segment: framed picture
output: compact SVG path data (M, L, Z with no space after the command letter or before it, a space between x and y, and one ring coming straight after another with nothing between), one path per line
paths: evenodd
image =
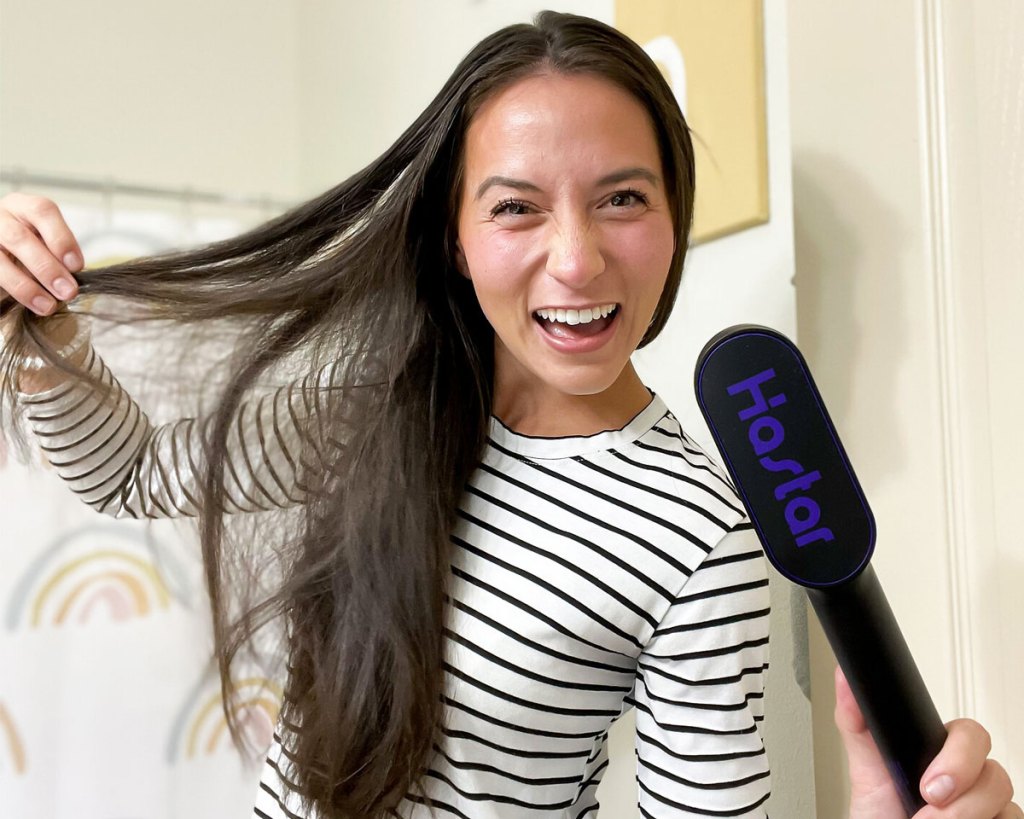
M764 46L762 0L615 0L615 26L644 46L661 68L677 96L689 124L695 148L697 188L692 243L714 239L769 220L764 78Z

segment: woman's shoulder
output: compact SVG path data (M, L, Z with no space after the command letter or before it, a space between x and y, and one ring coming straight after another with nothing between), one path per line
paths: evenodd
M672 474L678 479L686 483L703 485L709 492L735 507L742 514L743 508L732 482L716 455L687 432L673 412L667 408L638 436L624 454L662 472Z

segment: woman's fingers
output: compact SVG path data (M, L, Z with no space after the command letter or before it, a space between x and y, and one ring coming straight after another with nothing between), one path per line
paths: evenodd
M1020 809L1010 801L1013 795L1013 789L1008 775L1001 765L993 760L986 760L982 766L978 776L965 791L939 805L932 803L917 813L913 819L938 819L966 817L995 817L995 819L1020 819L1021 815Z
M45 288L33 277L28 274L6 252L0 252L0 301L8 294L17 301L26 306L38 315L49 315L55 308L57 303Z
M984 727L972 720L958 719L946 724L948 735L942 749L929 766L921 780L921 794L930 804L941 805L950 803L979 779L991 748L991 737Z
M948 736L941 750L927 769L920 783L921 793L929 805L914 815L916 819L1024 819L1020 809L1012 803L1013 789L1008 775L999 763L987 758L991 748L991 738L985 728L973 720L959 719L946 724ZM884 762L868 731L864 718L841 671L836 669L836 707L835 718L847 752L851 785L851 817L879 819L904 815Z
M16 193L0 199L0 249L3 257L0 261L0 287L21 303L43 316L54 310L57 302L69 300L77 294L77 285L72 274L82 268L81 250L56 205L46 198Z
M996 817L996 819L1024 819L1024 811L1018 804L1010 802Z
M59 208L52 200L43 197L22 194L23 199L14 201L24 201L22 209L29 217L32 225L54 257L59 260L67 272L74 273L83 268L83 254L74 235L66 223Z
M994 817L998 819L1022 819L1020 808L1011 802L1013 787L1007 772L997 761L987 758L991 748L991 739L987 730L975 721L966 718L947 723L948 737L940 752L922 777L921 793L929 804L914 819L938 819L942 817Z

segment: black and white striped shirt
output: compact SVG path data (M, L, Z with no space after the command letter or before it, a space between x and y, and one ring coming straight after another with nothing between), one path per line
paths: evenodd
M444 728L424 785L438 817L570 819L597 815L596 790L608 763L606 741L611 723L632 705L636 707L639 804L644 817L763 817L769 790L768 764L760 734L768 643L768 587L764 557L736 496L719 469L687 436L657 397L623 429L584 437L536 438L517 434L494 419L485 453L464 494L454 532L447 634ZM132 517L194 514L199 422L188 420L155 428L128 395L118 388L114 406L102 405L84 387L66 386L21 399L45 453L74 491L101 512ZM297 502L294 481L300 434L296 430L312 380L243 405L232 442L228 492L238 510L250 511ZM254 809L256 818L289 819L302 815L288 780L287 737L277 736L267 758ZM431 814L411 796L399 814L414 819ZM94 353L88 366L112 383L112 377Z

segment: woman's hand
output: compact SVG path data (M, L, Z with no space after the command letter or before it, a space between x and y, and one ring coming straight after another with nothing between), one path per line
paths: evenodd
M83 257L79 245L55 203L43 197L15 192L0 199L0 303L11 297L42 317L55 312L59 302L71 300L78 293L78 287L73 274L83 268Z
M1013 789L1008 775L999 763L987 758L991 746L989 734L982 726L971 720L961 719L947 723L948 738L939 754L931 763L921 780L920 793L929 804L917 813L914 819L1024 819L1021 809L1011 801ZM851 785L850 819L906 819L897 793L842 671L836 668L836 704L835 719L847 752Z

